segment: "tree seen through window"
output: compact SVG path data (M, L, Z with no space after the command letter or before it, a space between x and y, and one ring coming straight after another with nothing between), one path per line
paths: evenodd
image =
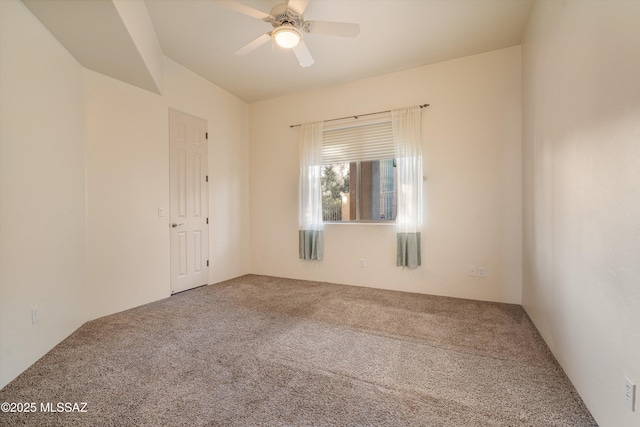
M324 165L322 169L321 181L322 191L323 221L329 222L344 221L395 221L397 205L396 178L396 170L393 159L380 160L340 163Z

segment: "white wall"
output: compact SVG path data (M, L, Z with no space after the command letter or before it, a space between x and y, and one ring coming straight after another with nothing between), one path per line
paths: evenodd
M520 303L521 293L521 96L520 46L510 48L253 104L251 106L251 269L253 273L494 301ZM288 128L293 124L422 104L432 104L423 113L425 172L425 230L423 234L423 266L415 270L402 269L395 266L395 228L391 225L327 225L325 231L325 258L321 263L298 260L297 224L298 144L299 128ZM470 278L467 274L468 265L485 266L487 279ZM365 270L358 267L361 257L368 261Z
M640 2L634 1L539 1L533 8L523 45L523 144L524 256L523 305L600 425L618 427L640 425L640 403L636 401L636 412L632 413L623 403L623 376L627 375L640 385L640 125Z
M164 59L164 93L163 97L81 67L19 0L1 0L0 93L1 180L0 387L5 385L85 321L169 296L169 174L168 109L172 107L209 121L210 284L249 273L249 234L248 105L172 61ZM40 307L41 322L31 326L31 306ZM166 216L160 219L157 208L165 208Z
M6 384L84 322L87 316L83 303L85 299L85 193L84 144L85 138L83 69L77 62L18 0L2 0L0 4L0 303L0 388ZM41 321L32 326L31 307L39 306Z
M88 187L88 291L91 302L90 318L95 318L169 296L170 292L169 247L169 165L168 119L170 107L207 120L209 132L210 214L210 284L249 273L249 260L247 250L249 243L248 220L248 105L170 60L166 58L164 66L164 95L160 96L86 69L88 141L87 153ZM158 208L165 208L165 217L158 217Z

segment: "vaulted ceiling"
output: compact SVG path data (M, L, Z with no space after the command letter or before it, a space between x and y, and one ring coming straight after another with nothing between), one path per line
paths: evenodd
M533 0L311 0L303 13L305 20L351 22L360 24L360 34L353 38L304 33L304 41L316 62L311 67L301 68L293 52L266 43L244 56L233 54L236 50L273 28L270 24L227 8L219 0L134 0L145 6L149 16L140 16L142 8L132 8L128 0L23 0L38 17L84 66L127 81L127 77L117 76L100 68L120 68L119 73L140 74L134 78L139 81L142 75L150 82L145 89L154 91L152 81L158 79L153 59L154 42L164 55L249 103L293 93L517 45L521 40ZM280 0L236 0L242 4L268 14ZM98 66L87 65L89 56L100 59ZM121 15L121 22L114 18L113 9ZM138 49L139 55L131 55L132 49Z

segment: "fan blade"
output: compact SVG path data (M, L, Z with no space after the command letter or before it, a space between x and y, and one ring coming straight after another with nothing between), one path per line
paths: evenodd
M347 23L323 21L308 21L310 24L310 33L328 35L347 37L355 37L359 34L360 30L359 24L353 23Z
M245 55L249 53L265 43L271 39L271 33L265 33L251 42L239 49L234 53L237 55Z
M275 18L268 14L258 10L237 2L232 0L218 0L216 3L221 6L234 11L256 18L264 21L269 22L273 21Z
M310 53L305 43L301 40L293 49L294 52L300 64L303 68L311 66L315 62Z
M301 16L308 5L308 4L310 0L289 0L288 3L288 8Z

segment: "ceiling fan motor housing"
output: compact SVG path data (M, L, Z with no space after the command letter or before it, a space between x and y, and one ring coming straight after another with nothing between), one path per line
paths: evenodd
M296 13L287 7L286 2L273 7L270 13L271 17L276 19L269 19L268 22L270 22L275 29L285 24L287 24L304 31L309 32L310 23L305 22L302 15Z

